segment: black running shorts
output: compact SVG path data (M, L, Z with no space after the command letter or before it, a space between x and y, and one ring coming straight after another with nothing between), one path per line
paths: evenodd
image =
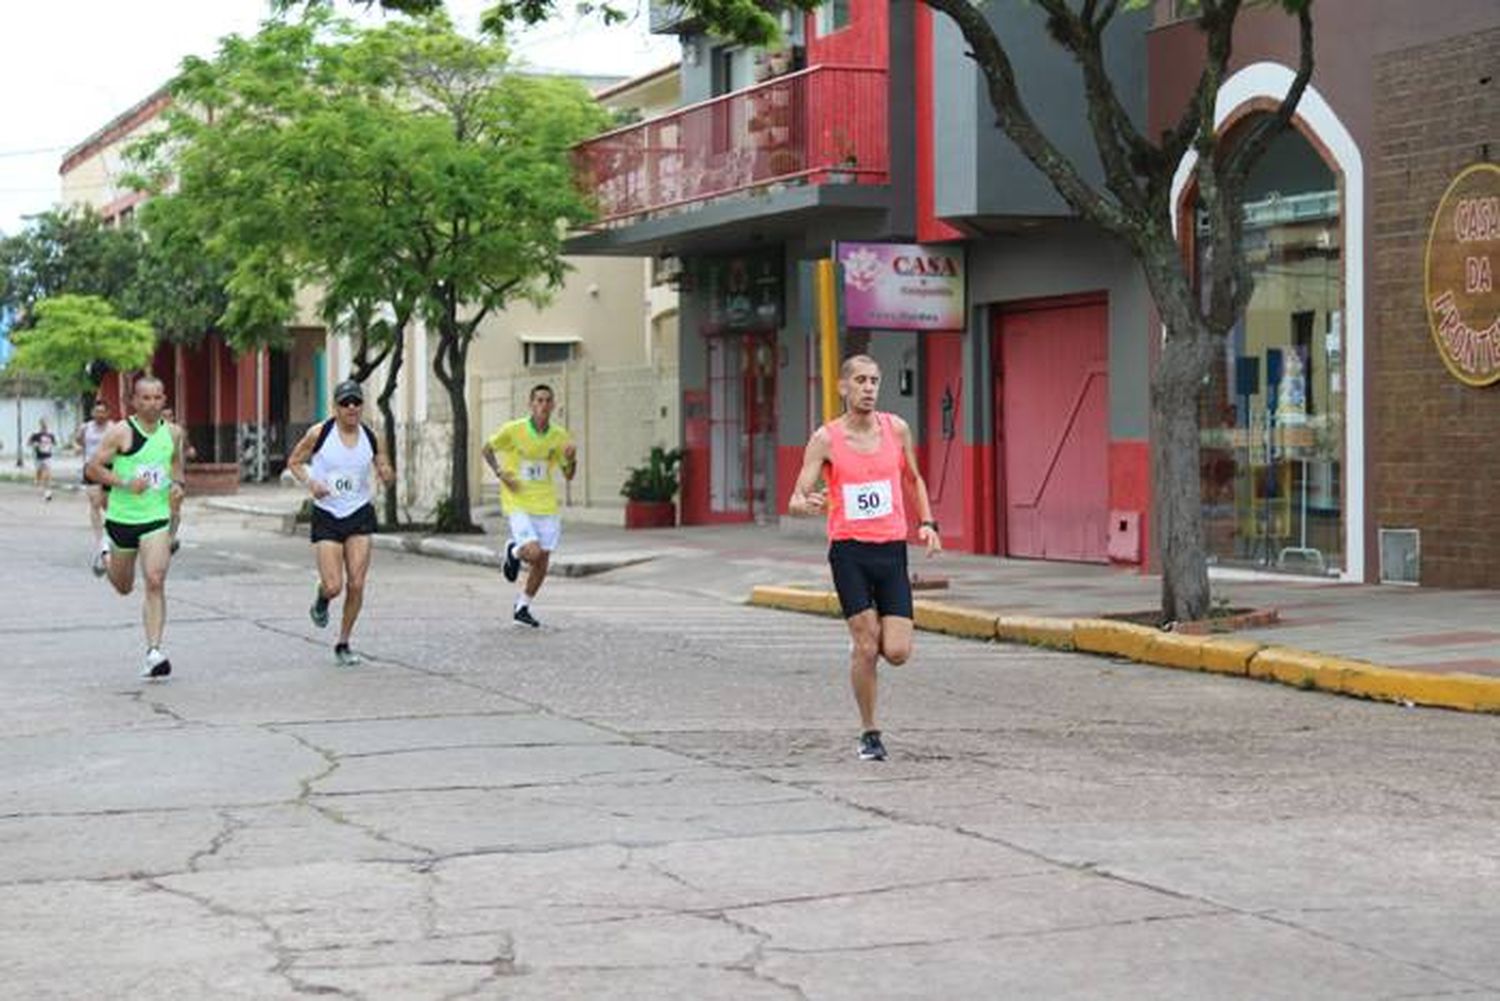
M829 561L843 615L847 619L873 607L879 616L913 617L912 595L907 566L907 546L904 540L878 543L850 540L836 540L830 544Z
M106 519L103 525L114 549L125 551L134 551L138 549L141 539L169 529L169 519L159 519L137 524L123 523Z
M378 522L375 508L372 503L367 503L344 518L335 517L316 505L312 507L311 530L311 539L312 543L327 542L343 543L352 536L373 535L378 529Z

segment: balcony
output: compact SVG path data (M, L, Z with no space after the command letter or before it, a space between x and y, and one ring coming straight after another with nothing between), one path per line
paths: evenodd
M889 181L888 98L885 69L847 66L816 66L598 136L574 147L577 180L594 197L597 213L594 229L618 227L714 202L792 186L842 184L883 185Z

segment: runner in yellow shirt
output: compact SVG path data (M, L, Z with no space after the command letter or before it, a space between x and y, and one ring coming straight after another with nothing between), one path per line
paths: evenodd
M534 628L540 625L529 609L546 576L551 554L558 545L560 534L560 507L554 473L558 470L570 481L576 472L576 449L566 429L550 421L556 398L551 388L543 383L532 388L529 397L529 416L504 423L491 437L483 449L484 460L499 478L502 509L509 521L510 535L502 567L506 580L517 581L522 561L529 569L512 608L514 621Z

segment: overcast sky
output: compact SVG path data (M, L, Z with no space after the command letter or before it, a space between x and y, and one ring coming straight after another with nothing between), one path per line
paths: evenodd
M25 225L21 216L50 208L60 196L59 166L64 153L167 81L185 55L212 56L218 39L230 33L252 34L268 11L266 0L0 0L0 233L13 234ZM675 38L647 34L642 13L630 26L605 27L590 19L548 23L520 37L516 50L533 67L630 76L660 67L678 58ZM448 0L449 9L460 29L472 35L486 0Z

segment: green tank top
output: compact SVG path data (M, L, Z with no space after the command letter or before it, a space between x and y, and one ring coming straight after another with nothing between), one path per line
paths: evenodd
M144 476L150 485L137 495L123 486L110 489L106 519L121 524L141 524L170 518L169 498L174 450L174 443L168 425L161 421L151 435L145 435L133 416L127 420L132 431L132 447L130 451L117 453L110 467L124 485Z

